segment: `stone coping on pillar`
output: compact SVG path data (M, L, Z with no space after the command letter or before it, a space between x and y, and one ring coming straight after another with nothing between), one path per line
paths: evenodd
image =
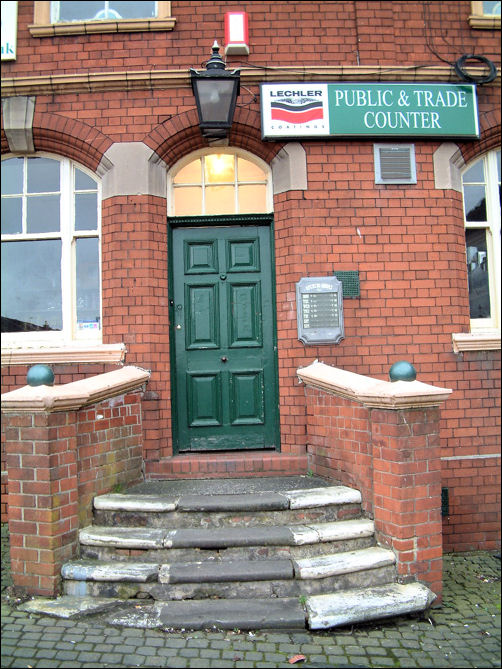
M359 403L371 408L394 409L430 407L439 405L448 398L453 390L430 385L417 381L383 381L331 366L321 362L315 361L308 366L297 370L298 378L306 385Z
M48 413L75 410L136 390L148 381L150 377L149 371L133 366L127 366L119 369L63 385L47 386L25 386L1 395L1 408L3 413L36 412L44 412Z

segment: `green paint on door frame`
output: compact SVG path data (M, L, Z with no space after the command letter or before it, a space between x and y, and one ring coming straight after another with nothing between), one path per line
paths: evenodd
M169 318L171 377L173 453L178 455L180 440L178 422L178 418L180 410L177 389L175 334L174 276L173 239L173 230L179 228L198 228L203 229L223 227L268 227L269 232L268 237L270 253L270 265L268 269L270 273L272 298L272 322L273 340L272 344L274 373L273 402L273 407L267 406L267 410L272 412L271 419L275 436L273 450L280 451L279 409L277 343L277 323L275 277L274 229L272 214L253 214L249 215L216 216L198 217L168 217L168 257L169 261L168 276L169 304ZM190 452L200 452L207 449L193 450Z

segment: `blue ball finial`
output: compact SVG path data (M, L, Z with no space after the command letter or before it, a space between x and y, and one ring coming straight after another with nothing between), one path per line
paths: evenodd
M416 369L414 368L412 364L406 361L398 361L392 365L389 371L389 376L391 381L393 382L401 380L410 382L415 380L417 375Z
M46 365L38 364L33 366L28 370L27 377L27 384L33 387L43 385L52 386L54 383L54 374L51 368Z

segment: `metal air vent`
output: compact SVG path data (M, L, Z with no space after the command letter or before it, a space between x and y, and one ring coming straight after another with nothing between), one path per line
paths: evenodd
M374 144L375 173L375 184L413 184L417 182L416 177L415 151L413 144L402 144L398 145L382 144Z

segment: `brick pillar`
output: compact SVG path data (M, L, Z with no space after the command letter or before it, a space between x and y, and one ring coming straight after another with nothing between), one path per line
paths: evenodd
M25 413L6 413L3 418L5 426L8 479L9 528L12 578L15 585L23 587L32 595L55 596L60 592L61 579L60 572L63 561L75 557L78 543L77 458L76 447L76 411L58 413L33 412Z
M437 596L437 602L441 602L442 580L441 464L439 441L440 406L453 391L412 380L381 381L329 366L316 361L308 367L297 370L298 376L307 385L307 434L310 462L315 472L358 488L362 494L365 512L373 515L378 542L391 548L396 556L399 581L423 581ZM409 373L409 362L402 366L400 374Z
M439 438L440 411L438 406L408 409L388 410L380 408L371 410L371 430L373 458L373 480L375 528L379 542L393 549L397 557L398 579L403 582L419 580L427 584L436 594L440 601L442 588L442 530L441 507L441 468Z

